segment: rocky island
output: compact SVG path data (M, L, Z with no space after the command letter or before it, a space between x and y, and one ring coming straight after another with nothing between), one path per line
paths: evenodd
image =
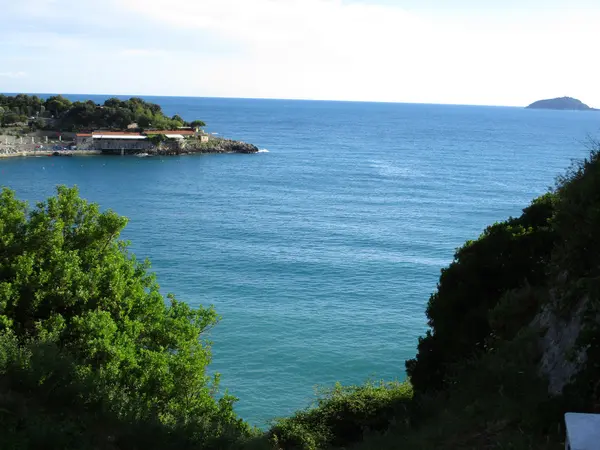
M564 110L576 110L581 111L596 110L590 107L579 100L571 97L561 97L559 98L540 100L535 102L526 107L529 109L541 109Z
M140 156L223 153L256 153L260 150L254 145L215 136L202 130L206 123L200 120L187 121L177 114L171 117L166 116L159 105L134 97L127 100L109 98L102 105L90 100L73 102L60 95L42 99L38 96L21 94L14 96L0 95L0 156L23 156L36 155L63 156L101 154L135 155Z

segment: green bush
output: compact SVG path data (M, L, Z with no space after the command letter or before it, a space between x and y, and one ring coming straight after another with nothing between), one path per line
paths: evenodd
M569 314L582 299L586 300L583 328L579 336L576 350L586 349L587 357L582 370L564 394L570 408L585 412L600 413L600 176L600 144L595 144L595 149L591 151L589 157L579 163L574 164L566 174L558 179L557 190L559 195L558 210L553 224L561 239L553 254L552 269L553 277L561 280L556 293L562 301L556 306L565 314Z
M412 387L407 383L368 383L362 386L344 387L338 384L332 389L323 392L312 408L298 412L292 417L278 420L269 432L273 441L283 449L292 449L312 450L334 447L342 447L359 442L369 433L383 432L400 421L408 420L410 403L412 398Z
M217 323L218 317L212 308L193 308L171 296L163 298L147 262L138 262L118 237L128 220L110 211L100 213L98 206L79 199L77 190L59 186L56 196L30 210L7 188L0 195L0 388L0 409L8 420L3 421L3 439L13 439L11 446L30 441L23 429L30 430L33 437L48 439L59 447L72 438L85 443L97 415L114 442L147 441L152 436L150 444L185 441L201 447L217 445L251 436L251 429L233 413L234 397L218 394L218 375L208 377L206 368L210 360L210 342L203 338L204 332ZM134 440L130 433L139 431Z
M492 331L489 315L507 291L519 288L528 284L537 285L545 282L547 265L556 239L556 234L549 224L554 211L555 194L547 194L531 202L519 218L511 218L504 222L492 225L475 241L469 241L456 252L454 260L448 268L442 270L437 292L431 296L427 309L427 315L431 329L424 338L419 339L417 359L407 361L406 368L415 390L420 392L443 389L447 372L451 366L485 348L487 339Z

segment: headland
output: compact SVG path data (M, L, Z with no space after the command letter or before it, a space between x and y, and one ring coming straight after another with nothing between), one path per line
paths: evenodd
M103 154L144 156L225 153L257 153L259 149L252 144L218 137L203 130L205 123L200 120L186 121L179 115L169 117L164 114L160 106L136 97L125 100L111 98L99 105L91 101L73 102L62 96L53 96L44 100L37 96L24 95L6 96L0 94L0 157L21 156L82 156Z

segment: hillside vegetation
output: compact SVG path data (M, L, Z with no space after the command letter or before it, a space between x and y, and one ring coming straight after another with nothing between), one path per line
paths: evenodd
M563 443L562 415L567 411L600 412L600 233L600 154L594 150L589 158L568 170L552 191L532 201L519 216L489 226L479 238L464 243L443 273L427 307L430 331L420 339L415 359L405 362L410 381L402 383L371 383L352 387L336 386L322 393L308 409L275 421L267 432L255 431L233 413L234 397L219 393L218 378L205 375L211 349L203 334L219 320L212 308L193 309L172 297L162 298L148 264L137 261L118 237L127 220L78 198L77 190L60 187L56 196L30 210L7 189L0 198L0 448L139 449L379 449L562 449Z
M141 128L145 129L149 128L163 130L170 130L185 126L200 127L206 125L201 121L185 122L178 114L170 118L165 115L159 105L145 101L140 98L134 97L124 101L117 98L109 98L102 104L97 104L90 100L83 102L79 101L73 102L60 95L50 97L44 100L37 96L32 96L21 94L14 96L8 96L0 94L0 126L7 126L19 123L26 123L33 129L46 129L62 131L82 131L100 129L124 130L131 124L136 123Z

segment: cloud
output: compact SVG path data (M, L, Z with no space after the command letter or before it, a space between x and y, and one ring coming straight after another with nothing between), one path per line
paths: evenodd
M340 0L141 0L123 0L124 8L164 28L209 33L210 38L201 43L201 49L226 40L244 51L234 59L211 63L203 69L202 82L230 95L305 98L471 103L519 104L554 92L583 87L579 81L591 82L590 74L598 70L598 63L589 57L589 43L600 39L596 23L599 14L576 10L543 12L539 19L537 10L516 10L511 13L492 11L488 14L474 9L464 15L456 14L434 15L406 10L398 6L361 1L351 3ZM581 75L575 76L572 67L580 67Z
M368 0L151 0L23 0L7 6L14 20L0 30L0 58L7 67L17 67L31 74L23 83L10 85L34 90L154 94L329 99L489 104L524 104L543 96L574 95L600 106L594 75L600 69L599 62L589 55L593 45L600 40L600 8L545 8L487 10L482 6L466 9L404 9L391 2L377 4ZM57 60L68 61L69 65L58 65L54 71L38 71L35 66ZM53 26L58 17L67 27Z
M131 48L129 49L124 49L119 52L119 55L127 57L129 56L134 57L151 57L164 56L165 52L162 50L151 49L137 48Z
M345 56L357 57L363 51L373 52L391 42L408 45L407 40L416 33L426 40L432 26L420 18L399 8L365 3L348 4L339 0L255 0L251 2L236 0L125 0L123 6L164 26L207 31L217 38L239 42L248 51L261 54L276 50L291 55L331 52ZM373 46L377 41L381 45Z
M0 72L0 77L9 78L22 78L27 77L27 73L22 71L18 71L20 72Z

